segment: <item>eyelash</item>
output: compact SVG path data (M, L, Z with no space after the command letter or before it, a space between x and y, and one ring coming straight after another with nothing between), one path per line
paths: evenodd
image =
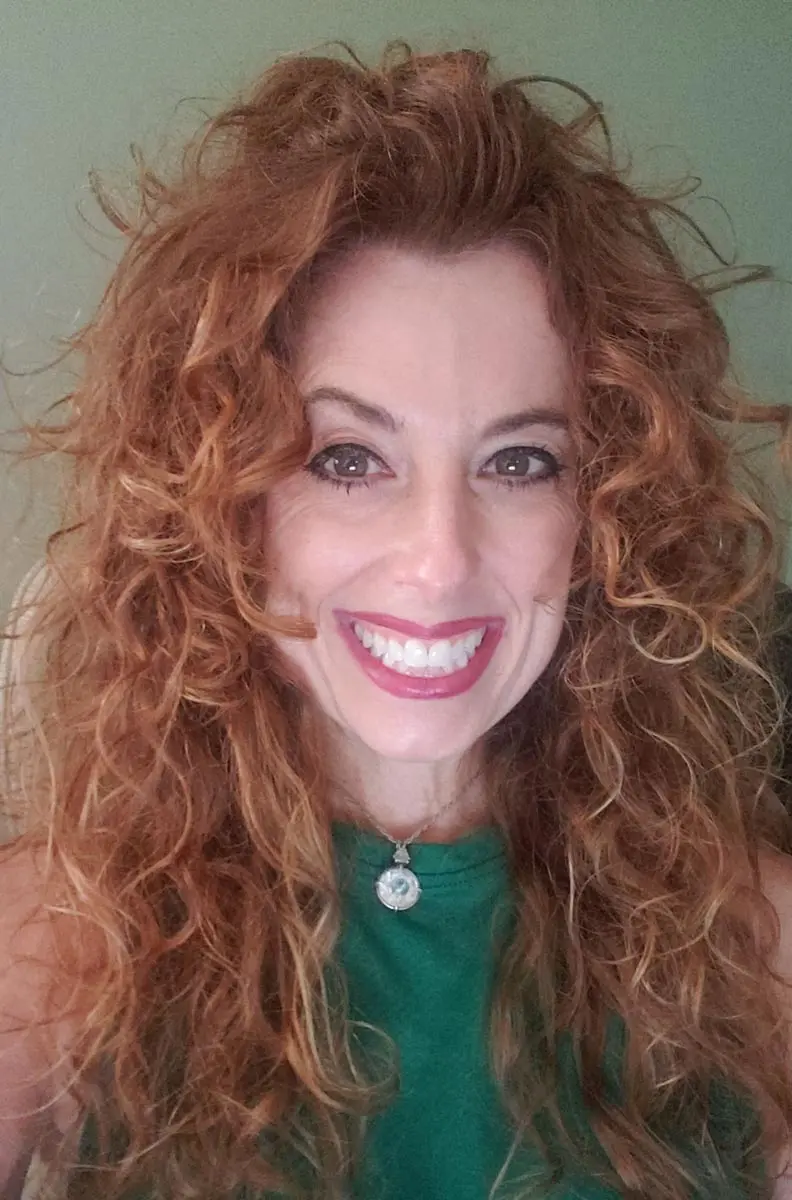
M383 460L372 451L361 445L354 443L334 443L319 451L303 468L315 478L324 483L328 483L337 488L342 488L348 493L357 488L372 486L366 478L352 479L345 479L332 476L322 469L322 465L344 450L354 450L376 462L381 466L385 466ZM566 469L552 452L545 447L532 445L518 445L503 448L492 455L488 462L497 455L519 450L529 451L533 455L544 459L550 470L549 474L536 478L493 476L496 485L511 488L523 489L545 483L557 481Z

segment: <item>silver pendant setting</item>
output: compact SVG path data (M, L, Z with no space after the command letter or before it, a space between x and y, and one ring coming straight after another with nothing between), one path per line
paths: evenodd
M405 845L399 842L393 856L393 865L382 872L376 880L375 889L379 900L386 907L394 911L404 911L410 909L417 903L421 893L420 883L417 877L409 867L410 857Z

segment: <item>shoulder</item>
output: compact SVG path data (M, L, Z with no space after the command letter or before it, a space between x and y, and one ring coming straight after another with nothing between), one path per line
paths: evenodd
M777 920L778 944L774 960L771 964L780 977L782 1014L792 1023L792 856L775 852L764 852L759 855L760 880L762 891L772 906ZM792 1160L792 1145L782 1153L777 1167L782 1173L774 1183L773 1200L792 1200L792 1170L789 1165ZM790 1050L790 1063L792 1063L792 1044Z
M58 1058L47 1050L42 1030L47 1017L47 998L50 988L54 947L45 914L41 872L33 856L6 844L0 856L0 1064L0 1196L19 1197L34 1150L62 1128L53 1108L57 1089L53 1068Z
M75 926L54 901L40 855L29 850L6 845L0 855L0 1081L0 1116L13 1123L20 1113L31 1107L49 1108L51 1119L62 1129L73 1115L72 1102L65 1097L54 1103L67 1081L68 1050L78 1025L79 1015L71 1001L76 994L65 964L78 958L64 953L68 938L76 947L78 939L70 937Z
M0 891L3 901L0 907L0 947L6 967L28 961L33 951L53 948L45 944L54 936L50 912L53 890L48 884L43 856L25 845L20 838L0 849ZM0 978L7 981L7 971Z
M792 856L776 852L766 851L759 854L760 881L763 893L772 905L778 920L779 941L776 960L774 966L781 976L787 979L792 987ZM789 1013L792 1018L792 991L789 997Z
M33 1021L39 1018L49 1021L68 1009L67 996L78 994L77 984L99 963L96 940L86 936L83 922L68 902L64 889L58 886L56 872L47 870L44 852L29 848L19 837L16 842L0 847L0 998L0 1020L4 1011L16 1005L20 1021L26 1014Z
M3 846L0 856L0 985L0 1036L7 1035L12 1025L29 1027L49 1017L47 998L53 991L57 978L56 964L59 960L59 927L64 924L55 920L55 910L41 857L32 851L17 845Z

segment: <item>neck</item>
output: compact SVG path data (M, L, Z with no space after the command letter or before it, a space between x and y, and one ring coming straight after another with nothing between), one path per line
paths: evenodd
M395 840L410 840L426 821L432 821L419 836L419 841L432 842L452 841L490 822L479 754L463 761L458 759L427 763L380 758L365 747L347 747L332 747L336 772L331 789L331 802L335 818L365 825L367 813L373 828L381 830Z

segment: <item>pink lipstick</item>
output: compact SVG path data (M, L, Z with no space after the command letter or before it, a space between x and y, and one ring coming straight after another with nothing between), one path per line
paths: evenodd
M505 623L501 617L475 617L426 626L381 613L356 611L334 610L341 635L353 656L367 676L381 689L399 698L414 699L440 699L451 698L467 691L479 680L489 664L504 631ZM485 630L481 642L467 664L446 674L431 676L404 674L386 665L363 645L354 631L354 626L357 622L426 642L444 639L459 638L473 630Z

